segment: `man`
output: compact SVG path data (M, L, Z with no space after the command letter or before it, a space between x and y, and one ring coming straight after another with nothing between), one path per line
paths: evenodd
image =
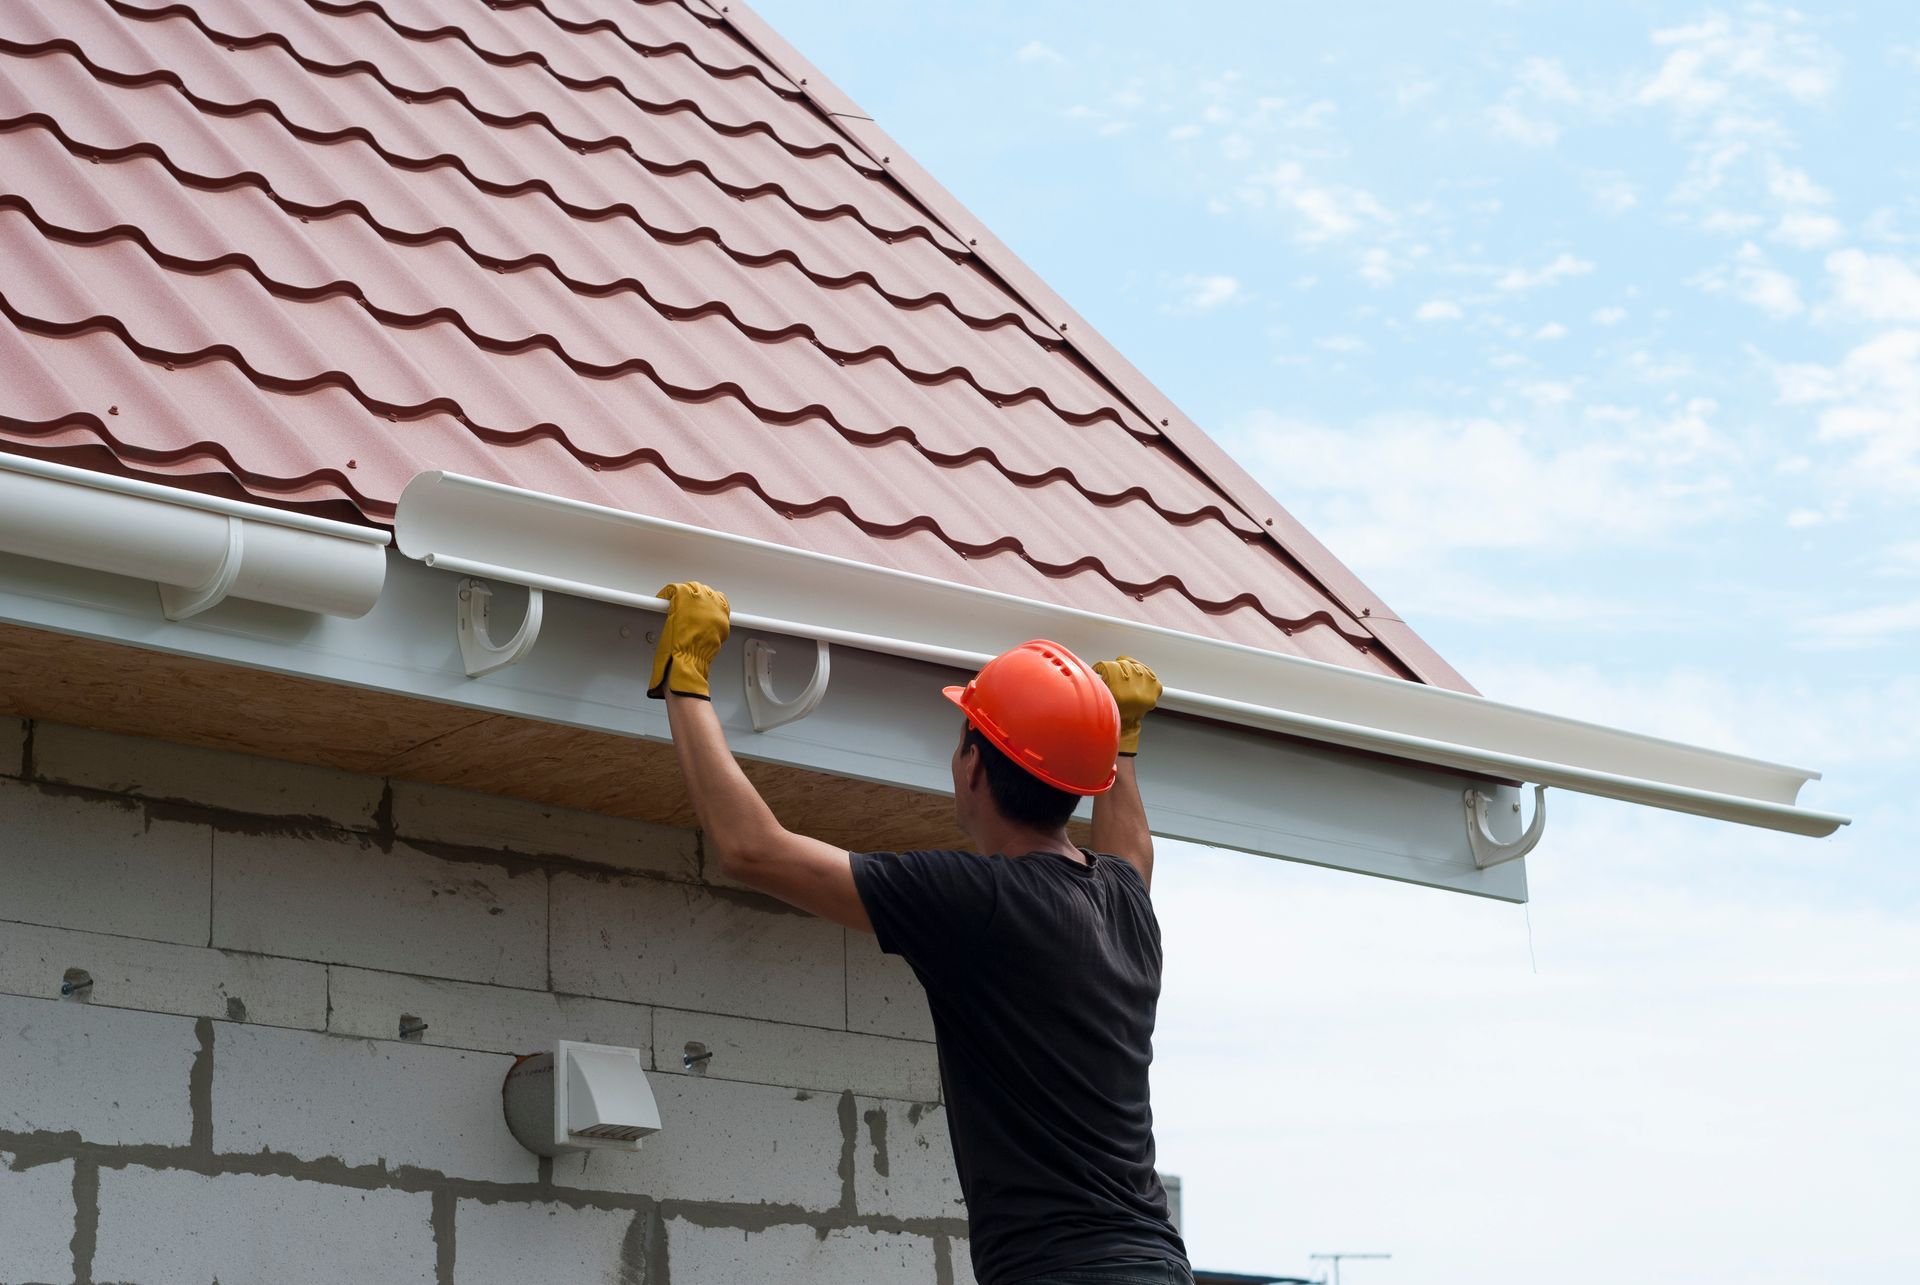
M1147 1079L1161 967L1161 938L1148 896L1154 852L1132 766L1142 718L1158 700L1159 683L1145 666L1126 657L1091 668L1057 643L1029 642L991 661L967 687L944 689L967 716L951 760L957 820L978 850L852 853L784 829L738 768L709 701L708 669L730 629L727 600L713 589L687 581L661 590L671 606L658 641L648 695L666 700L674 741L708 852L727 875L810 913L877 936L882 950L905 957L927 990L958 1173L969 1212L973 1266L980 1285L1191 1285L1190 1269L1156 1172ZM1093 795L1093 852L1074 846L1064 828L1080 796Z

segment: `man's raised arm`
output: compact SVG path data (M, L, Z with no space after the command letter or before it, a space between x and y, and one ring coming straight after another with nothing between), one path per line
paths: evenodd
M1135 773L1134 757L1138 752L1142 718L1156 705L1162 687L1150 668L1129 656L1121 656L1115 660L1097 662L1094 667L1113 693L1121 715L1121 734L1117 777L1112 788L1094 799L1092 824L1094 849L1121 857L1137 869L1147 887L1151 887L1154 856L1153 843Z

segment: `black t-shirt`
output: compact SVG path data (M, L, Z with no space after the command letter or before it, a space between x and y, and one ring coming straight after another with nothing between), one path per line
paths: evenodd
M883 951L905 958L929 996L959 1181L970 1213L972 1265L981 1285L1006 1285L1053 1270L1133 1259L1187 1260L1156 1171L1147 1079L1161 972L1160 931L1143 881L1132 865L1114 856L1092 853L1089 867L1054 852L1011 857L956 851L852 854L852 874Z

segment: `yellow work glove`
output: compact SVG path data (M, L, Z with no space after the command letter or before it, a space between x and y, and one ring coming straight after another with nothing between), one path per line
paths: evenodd
M1111 690L1119 709L1121 724L1119 754L1134 755L1138 752L1142 720L1145 714L1154 708L1162 692L1161 684L1152 670L1132 657L1123 655L1114 660L1097 662L1093 667Z
M664 700L667 686L675 693L710 699L708 669L730 633L730 610L723 593L697 582L677 582L663 587L657 595L670 604L657 641L648 696Z

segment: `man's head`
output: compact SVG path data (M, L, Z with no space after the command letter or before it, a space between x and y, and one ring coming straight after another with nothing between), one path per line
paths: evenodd
M963 726L952 760L957 825L972 834L991 828L981 823L992 821L988 808L1006 823L1049 834L1063 829L1078 803L1079 796L1047 784L1018 766L969 722Z
M978 842L1015 841L1021 837L1005 833L1009 827L1045 836L1059 833L1079 797L1099 794L1110 788L1115 777L1120 731L1119 709L1104 679L1069 649L1046 640L1033 640L994 657L965 687L946 687L945 694L966 715L967 724L952 760L958 821Z

